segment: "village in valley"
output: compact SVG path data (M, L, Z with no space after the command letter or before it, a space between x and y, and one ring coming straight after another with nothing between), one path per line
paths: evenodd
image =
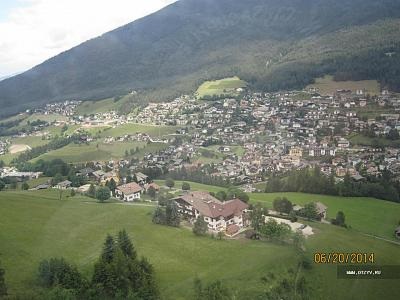
M8 164L2 163L0 176L9 188L24 182L25 189L36 190L55 188L62 190L71 189L78 193L95 195L94 188L108 186L110 195L117 201L133 202L144 201L159 203L164 198L173 199L181 216L192 225L199 215L203 216L211 233L225 232L229 237L244 231L250 224L248 197L238 198L239 194L263 192L279 192L280 189L268 190L276 176L284 176L293 171L317 168L321 174L331 178L334 185L350 180L356 183L363 182L389 174L393 182L398 182L400 171L399 155L400 99L398 95L385 90L378 94L370 95L366 89L351 90L347 89L337 90L330 94L320 94L318 88L310 87L304 90L272 93L252 92L243 87L234 89L234 94L216 96L211 100L203 100L196 96L183 96L171 102L151 103L126 115L119 114L116 110L87 114L79 114L80 100L49 104L44 107L23 113L16 123L19 127L28 116L31 120L38 116L36 121L28 121L23 131L1 139L0 154L7 156L13 147L19 149ZM78 157L89 146L100 152L99 145L132 145L110 159L95 160L89 151L87 159L69 161L68 173L46 174L41 162L52 159L64 159L51 154L69 146L74 143ZM162 183L167 180L187 181L218 186L222 189L234 189L229 198L213 193L180 189L170 190ZM289 201L289 210L270 211L264 215L284 223L290 218L294 224L305 208ZM32 152L30 145L13 145L13 140L23 141L36 138L42 148L37 154L24 158L24 151ZM326 221L327 206L317 201L315 205L316 220ZM292 225L292 230L313 233L309 226L298 223ZM53 140L62 141L50 148L46 148Z
M258 295L282 293L282 284L290 283L283 293L291 295L301 289L301 299L309 299L313 291L308 282L314 272L325 279L329 254L340 257L356 255L355 249L362 249L361 263L375 263L375 253L370 250L371 241L376 243L376 251L387 263L397 257L400 235L399 206L400 180L400 95L370 84L363 88L363 82L349 82L342 87L337 83L327 92L326 87L317 84L298 91L264 93L252 91L237 77L214 82L207 82L207 86L224 86L218 90L200 87L194 95L183 95L169 102L132 103L133 91L125 96L96 101L65 101L26 111L0 122L0 196L12 212L15 204L32 207L33 215L53 208L61 219L60 224L86 223L72 228L74 233L70 234L70 225L59 227L58 217L43 221L58 223L44 227L63 232L71 244L77 243L74 237L77 231L84 231L88 247L75 247L89 250L113 228L124 226L148 249L144 252L160 267L162 290L187 278L187 273L182 271L186 263L192 271L190 277L197 283L196 274L216 265L217 271L207 271L206 281L228 265L232 273L242 269L244 261L251 273L256 272L251 284L239 290L227 283L226 293L240 293L240 299L254 299L249 294ZM326 286L337 277L336 264L332 264ZM170 280L172 273L185 276L176 280ZM170 295L173 300L180 289L176 288ZM391 294L389 281L384 290ZM189 299L190 289L181 299ZM19 221L11 217L9 224ZM329 293L337 296L336 288ZM188 253L181 257L182 248ZM298 272L302 274L298 284ZM103 248L110 239L108 235Z

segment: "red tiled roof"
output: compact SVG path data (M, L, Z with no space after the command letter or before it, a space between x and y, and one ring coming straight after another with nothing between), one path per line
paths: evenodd
M128 195L134 194L142 191L142 188L136 183L134 182L119 186L116 188L123 193L123 194Z
M230 200L226 202L222 202L212 196L206 192L200 192L196 191L194 192L190 192L179 197L176 200L180 199L191 205L200 212L201 215L214 218L217 218L221 216L226 217L233 215L241 215L242 211L248 208L247 204L238 199Z
M157 184L155 183L152 183L145 185L145 188L148 189L151 187L152 187L157 191L161 190L160 189L160 186Z

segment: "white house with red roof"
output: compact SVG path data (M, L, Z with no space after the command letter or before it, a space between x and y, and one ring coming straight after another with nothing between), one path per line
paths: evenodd
M136 200L140 200L141 196L141 194L143 190L141 186L134 182L126 184L117 187L115 191L116 196L120 199L127 202L132 202Z
M177 204L179 212L190 220L193 221L199 217L204 218L204 221L207 222L209 230L216 231L226 231L229 233L235 233L247 225L244 214L248 208L247 204L239 199L235 199L224 202L220 201L206 192L193 191L175 198L174 199Z

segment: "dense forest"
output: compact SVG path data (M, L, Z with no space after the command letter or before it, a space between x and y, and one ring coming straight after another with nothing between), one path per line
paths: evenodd
M354 81L363 80L378 80L382 86L394 91L400 92L400 43L390 47L386 47L379 49L371 49L357 53L340 56L323 60L319 62L297 62L285 64L275 72L260 78L252 76L246 78L245 75L241 77L248 81L256 90L271 91L297 89L302 89L307 85L313 83L315 78L328 74L333 75L335 81L345 81L350 80Z

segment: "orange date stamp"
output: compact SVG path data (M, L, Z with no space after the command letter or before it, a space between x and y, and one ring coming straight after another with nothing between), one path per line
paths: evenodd
M352 253L336 252L327 253L317 252L314 255L314 263L317 264L375 264L375 253L362 253L356 252Z

